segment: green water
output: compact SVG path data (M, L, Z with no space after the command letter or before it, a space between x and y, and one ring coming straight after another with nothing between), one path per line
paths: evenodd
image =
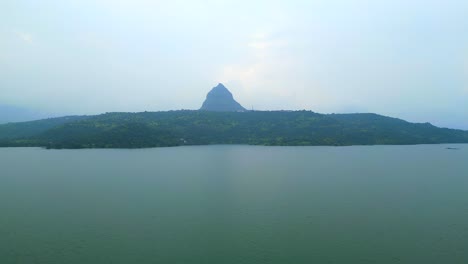
M454 145L460 150L447 150L448 145L421 145L414 146L328 147L277 147L221 146L182 147L135 150L47 150L35 148L14 148L0 149L0 263L68 263L178 263L182 264L201 263L283 263L299 264L304 263L425 263L468 263L468 145Z

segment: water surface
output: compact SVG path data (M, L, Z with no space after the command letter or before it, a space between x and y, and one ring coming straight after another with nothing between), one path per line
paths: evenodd
M468 263L468 145L454 145L315 147L202 146L132 150L47 150L36 148L0 148L0 264L17 263L181 263L236 263L347 263ZM460 148L451 151L447 147Z

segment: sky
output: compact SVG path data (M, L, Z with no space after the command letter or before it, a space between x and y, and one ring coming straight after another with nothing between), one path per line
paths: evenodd
M468 0L367 0L251 1L105 0L1 0L0 5L0 103L39 110L43 112L70 114L94 114L117 111L157 111L199 108L209 90L221 81L244 107L259 110L310 110L321 113L340 113L371 112L404 119L413 122L427 122L444 127L468 129Z

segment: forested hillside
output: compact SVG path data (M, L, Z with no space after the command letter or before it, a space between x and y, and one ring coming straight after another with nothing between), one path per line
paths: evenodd
M297 146L321 145L342 146L349 145L404 144L461 143L468 143L468 131L438 128L428 123L418 124L374 114L337 114L327 115L306 111L260 111L238 112L180 111L169 111L167 112L118 113L108 113L96 116L70 117L59 119L51 119L29 122L0 125L0 146L37 146L51 148L132 148L216 144L284 145Z

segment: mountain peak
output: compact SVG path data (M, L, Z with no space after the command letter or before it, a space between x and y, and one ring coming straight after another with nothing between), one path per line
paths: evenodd
M229 96L232 97L232 93L221 83L217 83L219 84L213 88L212 89L209 93L210 94L224 94Z
M213 111L235 112L236 111L245 111L246 109L240 105L237 101L235 101L232 94L222 83L218 83L218 85L211 89L211 91L207 94L206 99L203 104L200 110Z

